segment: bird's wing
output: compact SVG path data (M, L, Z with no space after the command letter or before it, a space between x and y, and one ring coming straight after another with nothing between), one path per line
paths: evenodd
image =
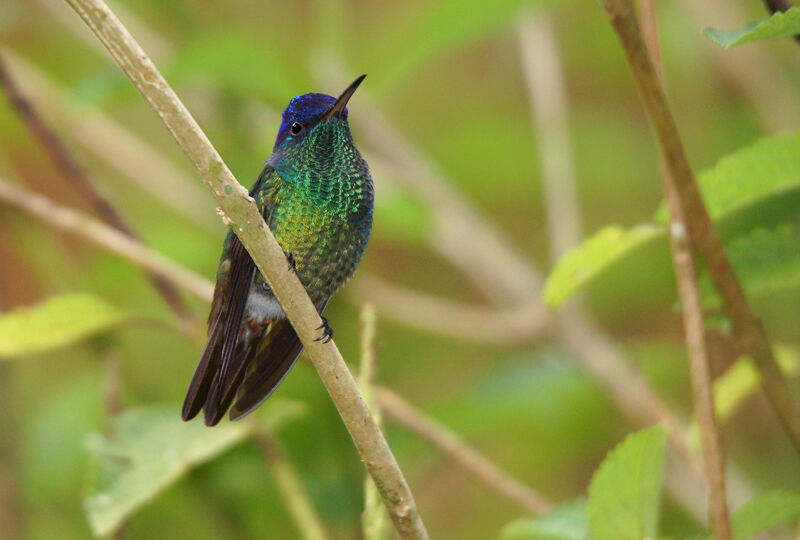
M266 399L282 381L291 368L302 351L303 347L294 329L286 318L272 323L262 342L255 360L250 366L246 377L239 390L237 399L230 411L230 420L236 420L250 413ZM318 312L322 313L328 301L327 298L316 305Z
M249 292L256 268L252 259L236 235L231 232L226 240L228 256L220 262L216 286L209 321L208 340L200 361L191 382L183 405L182 416L185 421L193 418L208 401L210 395L216 399L211 401L219 404L219 400L225 397L224 389L232 386L232 380L238 376L240 381L243 373L239 366L251 348L239 342L241 326ZM250 196L255 196L263 184L275 170L267 164L250 191ZM269 223L273 208L265 198L262 210L262 214ZM221 414L215 411L211 416L206 410L206 422Z

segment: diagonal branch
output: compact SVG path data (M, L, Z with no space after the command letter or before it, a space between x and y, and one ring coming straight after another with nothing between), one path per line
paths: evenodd
M128 179L149 195L195 225L216 233L220 230L218 220L213 213L213 205L204 188L197 183L192 176L179 167L150 141L145 140L103 112L91 105L75 99L68 90L39 68L1 45L0 51L13 72L35 99L45 116L56 124L86 151L101 160L124 179Z
M674 186L670 171L662 155L661 162L662 179L670 212L670 244L684 323L684 327L696 415L701 430L704 465L703 469L712 531L717 540L730 540L732 536L726 489L724 456L714 404L709 346L706 336L695 257L686 234L686 218ZM661 84L665 81L658 40L658 30L654 2L650 0L639 0L644 39Z
M763 327L750 308L741 287L725 254L701 197L662 87L642 37L630 0L602 0L605 11L620 40L631 68L660 147L676 195L680 200L690 243L702 255L711 278L722 298L725 311L732 322L733 332L741 349L752 356L760 372L764 391L787 431L796 448L800 451L800 411L785 377L778 366Z
M81 214L67 207L58 204L45 197L23 189L7 181L0 180L0 201L38 218L46 224L79 236L106 250L117 254L165 280L175 286L183 289L201 299L210 301L213 293L213 285L209 281L145 246L138 241L96 220Z
M138 44L102 0L67 0L100 40L161 119L217 200L228 224L237 235L268 282L298 335L337 408L368 470L373 477L398 532L405 538L427 538L427 533L417 510L412 494L392 453L363 400L356 384L334 342L314 341L323 322L295 273L287 270L285 256L244 187L239 184L186 108Z
M130 261L154 272L202 300L210 303L214 287L211 282L140 244L124 237L108 226L49 200L41 196L19 188L8 182L0 180L0 204L6 204L25 212L56 228L74 234ZM458 436L445 427L438 424L394 392L382 389L378 394L380 407L392 418L417 418L412 422L402 422L410 431L427 440L445 454L451 455L455 461L484 480L487 485L513 500L523 507L533 511L530 501L536 499L535 492L502 472L500 481L495 481L475 469L474 464L479 463L478 468L490 471L500 471L499 467L484 456L460 442ZM456 456L474 454L478 459L461 459ZM387 392L391 392L395 399L380 399ZM519 486L511 491L502 487L506 485ZM419 426L425 426L422 430L415 429Z
M417 411L399 395L387 388L377 388L378 402L389 418L425 440L448 456L487 485L510 500L515 502L533 514L543 513L553 507L552 502L536 491L508 474L462 440L460 436L443 425Z

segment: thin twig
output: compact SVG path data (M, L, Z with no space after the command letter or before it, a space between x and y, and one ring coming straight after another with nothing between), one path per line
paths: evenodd
M485 484L515 503L519 504L529 512L533 514L543 513L553 507L552 503L545 497L505 472L476 450L471 447L458 435L445 426L417 411L399 395L389 389L380 387L377 393L378 401L388 417L429 443L474 475Z
M532 122L538 135L542 182L544 190L551 243L551 257L555 261L579 241L581 233L580 212L568 133L566 95L555 36L546 14L532 13L521 17L518 26L518 35L524 73L529 93ZM670 412L621 348L610 338L597 329L586 312L580 298L576 298L556 314L558 332L565 344L580 360L585 369L605 386L623 414L635 425L649 425L661 422L666 428L671 445L696 479L702 478L702 467L686 443L686 424ZM686 488L689 484L667 484L678 502L685 503L692 490ZM680 461L669 460L670 475L683 465ZM687 505L688 511L695 511L694 505Z
M515 343L528 343L534 340L546 326L547 322L544 314L530 305L521 305L513 307L483 307L466 304L427 294L394 284L372 275L361 275L353 285L353 292L359 299L369 299L381 313L385 317L421 331L452 337L456 339L504 344Z
M722 247L701 197L660 82L640 32L630 0L603 0L602 4L622 44L658 140L668 170L681 204L691 245L697 248L702 255L712 281L722 297L725 311L732 321L733 331L741 348L752 356L760 372L764 391L781 420L796 448L800 451L800 409L793 397L787 381L777 364L762 325L752 311Z
M382 412L375 398L375 383L377 379L377 352L376 348L377 324L375 308L369 302L363 302L360 319L361 329L361 356L359 382L365 401L372 412L378 426L382 428ZM385 510L381 505L379 493L368 475L364 484L364 507L361 520L363 533L365 540L382 540L386 538L386 523Z
M93 106L78 101L61 85L39 68L0 45L0 51L17 77L31 93L47 117L61 126L62 130L87 151L117 172L121 178L133 181L135 185L178 214L206 230L216 232L220 231L219 222L213 213L212 199L196 181L168 158L152 143L144 139Z
M670 236L672 252L684 322L684 327L695 405L696 414L701 431L704 460L704 470L709 503L711 527L716 540L730 540L732 536L726 495L724 457L714 407L708 356L704 333L704 322L694 258L688 241L678 201L670 187L667 193L673 193L670 198L671 218Z
M296 331L310 358L333 400L368 470L373 477L398 532L404 538L427 538L427 533L417 510L412 494L392 453L363 400L357 386L334 342L315 341L322 323L320 316L295 273L287 270L284 252L269 230L248 191L239 184L186 108L135 40L101 0L67 0L106 47L116 61L159 116L216 198L229 223L266 279Z
M323 540L327 537L321 520L314 507L310 497L304 487L298 473L288 458L278 438L265 430L255 430L254 438L269 465L284 503L300 535L305 540Z
M532 125L536 127L537 141L550 243L551 261L556 261L580 241L582 228L571 146L569 142L566 93L555 36L550 23L545 14L520 16L517 32L522 65L528 92Z
M732 535L725 482L725 467L723 450L714 405L709 349L706 334L695 258L686 233L686 216L681 205L670 170L662 154L660 162L665 193L670 210L670 243L684 323L684 330L694 398L695 412L701 431L704 462L704 475L712 531L716 540L730 540ZM665 80L658 39L655 7L652 0L639 0L644 39L662 86Z
M102 219L128 237L137 238L135 233L113 206L93 185L87 173L67 146L61 139L42 119L35 105L21 90L9 70L3 55L0 53L0 83L13 107L50 159L53 165L78 193ZM174 313L186 327L194 327L197 323L196 318L184 303L175 287L156 274L148 272L147 275L155 289Z
M208 280L177 264L160 254L146 247L141 243L98 221L52 201L43 196L24 189L4 180L0 180L0 201L36 217L45 223L59 229L79 236L107 250L117 254L162 277L177 287L181 287L195 296L210 302L214 287Z

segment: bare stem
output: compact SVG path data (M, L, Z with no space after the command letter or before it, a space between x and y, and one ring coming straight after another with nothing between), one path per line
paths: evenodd
M681 205L690 242L702 255L711 278L722 298L725 311L732 321L733 331L742 350L752 356L760 372L764 391L781 420L796 448L800 451L800 411L785 377L778 366L762 325L750 308L739 283L725 254L701 197L665 96L664 91L641 34L630 0L603 0L602 4L620 40L632 70L658 141L667 171Z
M478 306L450 300L393 284L375 276L361 275L353 285L354 293L360 298L370 300L385 318L396 321L425 332L452 337L457 339L495 343L527 343L533 341L549 323L544 313L529 304L508 307Z
M581 237L581 214L578 198L571 146L569 142L566 92L556 40L551 24L545 14L529 14L520 18L517 31L523 71L527 85L532 124L535 128L548 223L551 259L555 261L577 244Z
M321 520L314 508L313 504L301 481L298 473L288 458L279 440L271 433L261 430L255 430L254 438L269 465L280 493L290 515L302 539L307 540L323 540L327 537Z
M532 514L544 513L552 507L552 503L544 496L506 473L476 450L471 447L458 435L445 426L415 410L412 406L396 393L386 388L379 388L377 395L379 404L391 419L428 442L494 490L503 495L508 499L520 505Z
M35 105L22 91L12 76L3 55L0 53L0 85L5 91L11 104L49 158L54 166L71 185L106 222L127 236L133 238L138 237L110 202L94 186L90 180L87 173L67 146L61 139L42 119ZM191 327L197 323L196 319L183 302L175 287L156 274L148 272L148 276L154 288L184 325Z
M382 427L382 412L375 399L375 383L377 379L377 352L376 348L377 326L377 318L375 309L370 303L365 302L362 307L360 320L361 324L361 358L359 380L359 385L365 400L373 414L379 427ZM386 526L385 511L380 502L380 496L373 482L367 476L364 487L364 510L362 514L362 528L365 540L382 540L386 538Z
M709 347L706 336L695 258L686 233L686 217L677 194L671 172L662 155L661 165L664 188L670 210L670 242L681 304L696 414L701 431L704 462L704 475L712 530L717 540L730 540L732 535L725 483L725 467L723 450L714 405ZM663 66L660 59L655 8L652 0L639 0L645 41L662 85L664 80Z
M403 538L427 538L427 533L417 510L412 494L394 457L362 398L356 384L334 342L314 341L323 322L295 273L287 270L285 256L244 187L239 184L186 108L138 44L102 0L67 0L95 34L159 116L215 197L232 229L237 235L268 282L296 331L310 358L333 400L367 468L376 484L398 532Z
M672 214L670 234L673 259L683 314L685 336L689 359L696 414L701 431L704 461L704 469L710 512L710 519L714 536L718 540L729 540L732 536L725 486L724 457L714 407L708 353L704 335L704 322L694 258L688 242L678 202L673 195L670 205Z

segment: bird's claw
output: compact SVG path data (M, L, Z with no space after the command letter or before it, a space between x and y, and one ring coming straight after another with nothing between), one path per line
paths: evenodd
M327 318L321 317L323 324L316 330L322 330L322 335L315 339L315 341L322 341L323 343L327 343L332 340L333 334L333 330L330 326Z

